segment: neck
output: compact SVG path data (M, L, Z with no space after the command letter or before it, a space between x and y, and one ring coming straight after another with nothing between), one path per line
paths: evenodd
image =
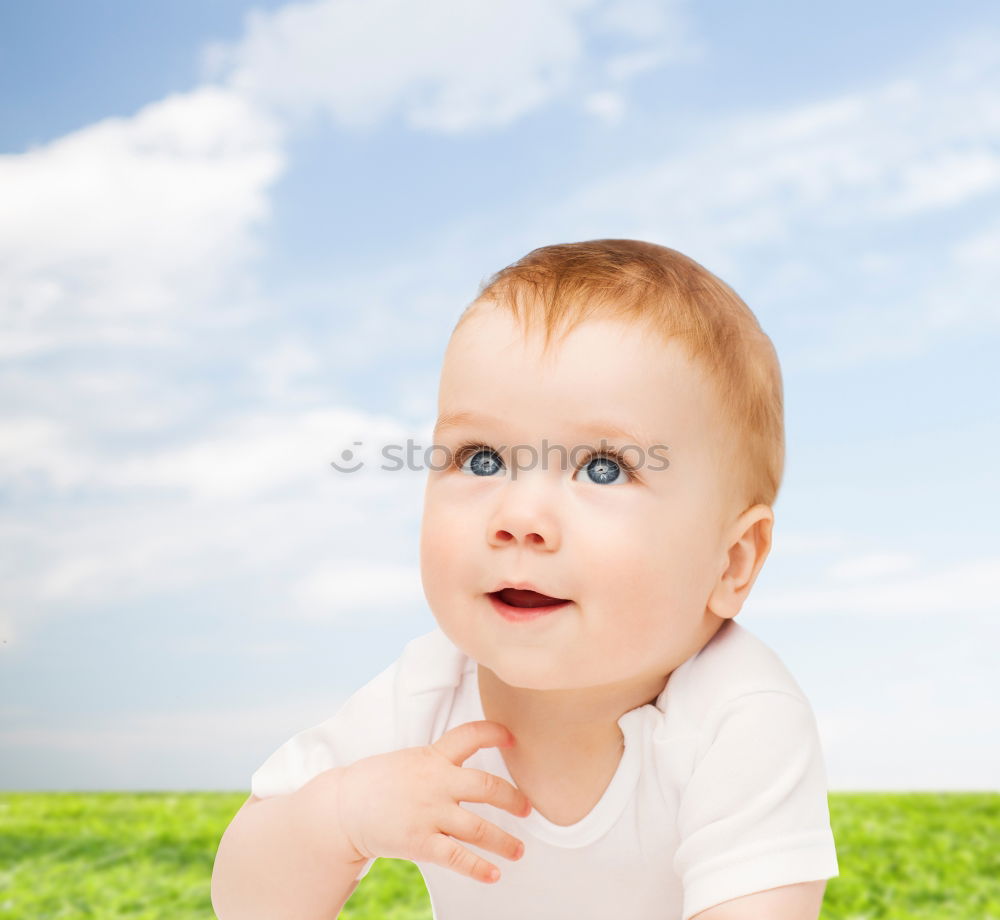
M485 718L505 725L514 735L523 750L553 750L570 745L576 751L583 749L603 750L623 739L617 722L624 713L655 700L666 684L667 675L658 675L638 683L620 687L595 687L565 690L533 690L508 685L491 670L480 664L477 668L481 701Z

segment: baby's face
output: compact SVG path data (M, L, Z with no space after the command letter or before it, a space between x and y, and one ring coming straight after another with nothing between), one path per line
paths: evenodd
M512 317L487 302L455 334L445 354L439 393L439 417L469 414L460 424L438 427L433 442L450 450L454 464L428 474L421 539L421 569L426 598L441 628L460 649L512 686L542 690L648 683L651 677L666 675L705 644L721 621L705 607L714 585L726 567L724 475L719 464L723 437L714 395L699 368L688 361L678 345L616 321L589 321L579 326L542 361L540 333L525 341ZM513 622L500 615L488 594L504 582L530 582L542 593L573 602L536 619ZM628 446L624 459L636 464L643 446L646 462L631 475L614 463L591 462L586 453L600 448ZM545 439L550 448L547 470L522 448L514 462L513 445L532 446L540 459ZM609 423L632 434L622 438L591 423ZM434 467L443 465L444 451L433 452ZM566 463L553 446L566 447Z

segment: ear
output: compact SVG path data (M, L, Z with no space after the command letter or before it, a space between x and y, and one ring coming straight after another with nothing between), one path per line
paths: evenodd
M714 587L707 603L707 608L719 618L732 619L738 614L756 579L771 548L774 517L772 507L759 503L743 512L728 530L724 541L725 556L721 566L723 571Z

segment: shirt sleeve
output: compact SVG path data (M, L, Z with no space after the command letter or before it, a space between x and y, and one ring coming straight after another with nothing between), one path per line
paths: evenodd
M694 768L681 796L678 814L679 845L673 867L683 883L683 920L723 901L780 886L834 877L840 874L829 816L825 770L815 718L807 701L788 692L767 690L749 693L720 705L708 719L700 737Z
M394 705L396 677L399 664L398 660L354 693L332 717L321 723L298 733L279 747L251 776L251 792L260 798L290 794L323 771L352 763L362 758L396 749L396 731ZM373 858L368 860L356 878L360 880L366 875L374 862Z

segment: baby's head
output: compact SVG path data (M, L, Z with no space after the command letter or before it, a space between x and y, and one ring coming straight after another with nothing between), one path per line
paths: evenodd
M667 674L701 648L725 621L737 615L770 549L773 512L784 460L782 381L776 352L749 309L732 289L691 259L669 248L633 240L600 240L539 248L491 277L460 318L451 336L442 370L435 442L454 462L428 473L421 541L421 567L425 594L439 625L457 646L512 686L544 690L647 685L654 694ZM536 619L511 621L490 596L502 583L523 584L570 602Z

